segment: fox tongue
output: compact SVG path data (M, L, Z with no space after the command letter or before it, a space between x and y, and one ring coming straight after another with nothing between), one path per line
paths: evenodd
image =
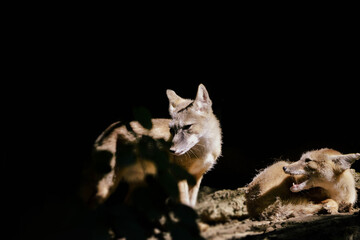
M295 184L294 182L290 189L292 192L297 192L301 191L305 188L306 184L307 181L305 181L299 184Z

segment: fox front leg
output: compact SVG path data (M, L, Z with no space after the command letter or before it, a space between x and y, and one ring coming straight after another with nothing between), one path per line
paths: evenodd
M337 202L332 199L327 199L323 201L322 200L323 207L328 213L333 214L338 213L339 206Z
M178 184L180 199L181 204L190 205L189 188L187 180L183 180L178 183Z
M196 184L189 190L189 194L190 204L192 207L195 207L197 201L198 191L199 193L200 184L202 179L202 175L201 177L197 179Z

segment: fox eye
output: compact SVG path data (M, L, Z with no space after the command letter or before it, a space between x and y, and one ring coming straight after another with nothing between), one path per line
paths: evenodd
M306 158L305 161L305 163L311 162L312 160L308 158Z
M170 127L170 131L171 135L175 135L175 128L174 127Z
M186 130L191 129L189 128L193 125L191 124L187 125L185 125L181 128L184 130Z

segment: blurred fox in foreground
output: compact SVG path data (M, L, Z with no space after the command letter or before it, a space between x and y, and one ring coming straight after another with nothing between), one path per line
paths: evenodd
M169 147L165 149L168 154L170 162L178 165L182 167L195 178L195 185L188 184L187 180L181 180L178 184L180 199L181 203L191 206L195 206L199 188L203 175L212 168L221 153L222 134L219 122L213 113L212 108L212 102L204 85L199 84L197 94L195 100L185 99L181 98L173 90L167 90L166 93L169 100L169 112L172 119L151 119L151 126L149 130L136 121L129 122L129 126L119 122L115 123L110 126L99 136L94 145L94 157L95 167L100 160L108 164L110 169L107 173L97 177L92 190L84 190L84 198L93 198L88 200L95 201L95 205L102 203L113 193L121 181L126 182L129 186L129 191L144 184L147 175L156 175L158 170L154 161L137 154L133 164L123 164L130 156L122 150L130 147L136 151L140 139L145 136L153 140L161 140L169 143Z
M354 178L350 171L350 165L360 158L360 153L348 154L343 154L332 149L324 148L319 150L310 151L303 154L299 161L292 163L280 161L270 166L258 174L248 186L246 196L247 206L250 217L261 219L280 220L292 217L314 214L319 212L330 213L347 212L351 210L357 198Z

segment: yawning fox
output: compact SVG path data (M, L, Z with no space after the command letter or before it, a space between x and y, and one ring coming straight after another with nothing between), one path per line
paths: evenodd
M292 163L281 161L275 163L258 174L248 186L246 196L247 206L250 217L265 219L280 219L304 215L313 214L322 211L329 213L333 213L350 211L357 199L354 178L350 171L350 165L360 158L360 153L343 154L332 149L324 148L319 150L310 151L303 154L299 161Z

